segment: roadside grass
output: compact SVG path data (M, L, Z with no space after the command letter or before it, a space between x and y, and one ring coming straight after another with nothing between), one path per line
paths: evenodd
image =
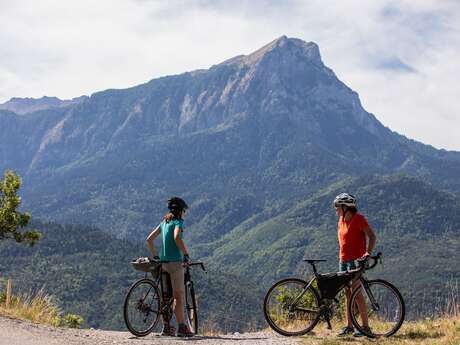
M408 321L404 323L399 331L394 335L388 338L379 338L375 339L363 338L356 338L352 336L342 337L337 337L340 327L336 326L331 330L327 330L324 324L319 325L311 332L301 338L301 344L306 345L330 345L357 344L374 344L397 345L411 345L415 344L432 345L460 345L460 317L443 317L443 318L419 320L420 321Z
M6 293L0 293L0 315L16 319L32 321L36 323L45 324L57 327L60 326L74 328L79 328L83 322L83 320L80 316L72 314L63 314L61 310L55 305L51 296L46 294L42 288L35 294L30 293L18 295L12 295L10 305L6 308Z
M201 326L200 327L200 335L209 336L218 336L223 333L222 332L218 327L213 324L207 323L206 323Z

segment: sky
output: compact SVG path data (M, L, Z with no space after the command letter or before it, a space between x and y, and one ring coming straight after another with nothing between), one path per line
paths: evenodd
M439 148L460 151L460 109L458 81L460 74L460 0L376 0L370 1L354 0L340 1L318 0L247 0L181 0L158 1L150 0L14 0L0 0L0 104L13 97L28 97L57 96L63 100L111 88L125 88L143 83L155 78L209 67L234 56L249 53L283 35L317 43L324 63L333 70L342 81L358 93L365 109L376 116L384 125L408 137Z

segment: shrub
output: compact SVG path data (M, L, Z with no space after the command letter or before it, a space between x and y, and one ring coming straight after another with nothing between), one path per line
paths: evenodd
M81 316L74 314L65 314L61 319L61 324L59 325L71 328L81 328L79 327L83 324L84 320Z

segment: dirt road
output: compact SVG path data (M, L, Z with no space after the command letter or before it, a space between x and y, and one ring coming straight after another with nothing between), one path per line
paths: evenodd
M198 336L187 339L172 337L160 337L157 335L151 335L141 338L137 338L128 332L93 330L86 329L82 330L58 328L35 324L29 322L21 321L0 317L0 345L92 345L113 345L117 344L130 345L148 345L153 344L168 345L185 344L190 345L194 344L207 345L228 345L232 344L239 345L299 345L299 340L278 336L271 332L265 332L221 335L217 336Z

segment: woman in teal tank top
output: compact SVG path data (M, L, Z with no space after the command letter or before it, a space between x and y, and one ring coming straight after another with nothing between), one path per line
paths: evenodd
M168 200L168 207L169 211L164 217L162 222L151 232L147 238L147 245L153 257L168 262L162 264L163 269L167 271L170 275L173 292L173 296L175 300L175 314L178 325L177 336L184 337L193 336L193 333L188 329L184 319L184 301L185 297L184 280L184 269L183 265L189 261L188 251L182 238L183 228L183 218L188 207L184 200L178 197L174 197ZM169 325L169 320L164 320L164 325L162 335L174 336L175 332L174 328ZM153 243L159 235L162 242L162 246L159 257Z

